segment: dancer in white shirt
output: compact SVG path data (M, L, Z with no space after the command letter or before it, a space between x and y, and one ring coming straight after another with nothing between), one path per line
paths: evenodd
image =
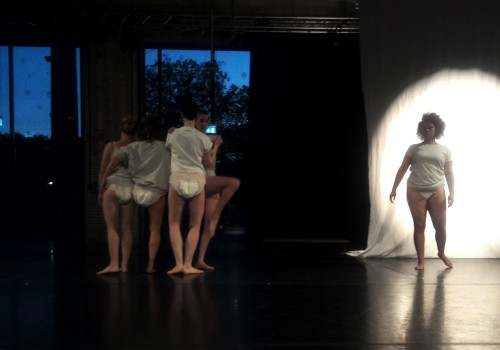
M161 228L165 207L165 197L168 191L168 187L170 171L170 154L167 150L161 136L161 127L159 122L156 118L148 117L140 121L137 132L137 140L124 147L121 148L119 154L113 158L105 172L111 172L112 167L118 164L128 164L128 172L133 183L132 196L135 202L144 207L148 208L149 218L149 228L150 232L148 248L148 264L146 270L147 274L155 272L155 261L158 251L161 239Z
M203 271L192 266L194 253L198 243L204 210L206 177L204 164L208 166L209 158L209 152L212 147L212 142L209 137L195 129L195 121L198 110L194 103L189 102L182 106L183 127L177 129L167 135L166 146L171 151L171 166L170 187L168 197L168 213L170 241L175 260L175 266L166 273L171 274L186 274L203 273ZM185 250L181 232L181 222L183 209L186 202L189 207L189 229L185 244Z

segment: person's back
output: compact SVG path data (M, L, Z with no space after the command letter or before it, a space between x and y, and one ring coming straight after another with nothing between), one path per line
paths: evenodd
M165 147L164 141L156 140L149 141L143 140L131 143L128 147L129 165L129 169L133 182L146 187L157 188L164 190L166 192L168 189L168 179L170 172L170 154Z
M195 121L198 110L195 104L189 103L183 106L183 118L184 126L167 135L165 144L171 153L171 175L170 182L178 194L184 198L189 199L199 194L203 189L205 185L205 170L203 157L209 152L212 147L212 143L209 137L195 128Z
M202 273L203 271L192 267L193 256L198 243L204 208L205 194L204 188L206 181L204 163L209 152L212 147L212 141L204 134L195 129L195 121L198 109L195 104L189 103L183 106L182 113L184 126L167 135L166 147L171 150L171 167L170 186L168 198L169 224L169 233L171 245L175 260L175 265L167 274L175 274L180 273L187 274ZM189 231L187 235L185 251L181 231L181 219L185 203L188 199L189 203Z
M109 273L124 272L128 272L128 263L131 252L133 239L132 234L132 221L135 207L134 203L131 199L132 195L132 182L126 164L111 163L114 158L117 158L121 148L131 143L137 122L135 118L129 115L125 115L120 122L120 140L108 142L105 147L102 156L99 177L99 188L98 201L102 208L107 230L108 249L110 261L108 266L96 273L100 275ZM121 248L121 264L120 261L120 246Z
M202 162L202 157L205 152L208 144L211 149L211 141L203 134L193 127L183 126L167 136L167 147L171 148L172 166L172 172L197 173L206 174Z
M170 170L170 160L169 153L166 149L164 144L160 139L160 126L159 122L156 118L148 117L140 121L137 133L138 141L135 141L120 149L119 156L114 158L114 163L128 164L128 171L131 177L133 183L132 194L134 201L141 206L148 208L150 228L148 264L146 270L149 274L155 272L154 263L159 248L161 237L160 233L163 216L165 201L165 197L168 191L168 177Z
M148 117L141 121L137 133L137 140L124 147L121 148L119 156L122 163L128 163L128 171L134 184L134 193L140 191L153 192L156 194L154 202L161 196L167 195L168 187L168 179L170 172L170 154L165 147L164 143L160 139L160 135L159 130L160 126L159 122L156 118ZM138 204L147 207L154 203L149 203L141 202L135 195L134 198Z

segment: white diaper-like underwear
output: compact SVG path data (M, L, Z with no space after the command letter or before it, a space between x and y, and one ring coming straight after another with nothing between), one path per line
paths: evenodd
M107 178L107 188L114 191L117 198L120 204L126 204L131 200L132 196L132 183L129 178L112 174L112 175Z
M205 174L201 173L187 173L173 172L170 177L170 183L173 188L177 194L185 199L190 199L196 196L201 193L204 189L205 184L206 180Z
M162 195L147 188L136 185L133 187L132 194L135 202L140 205L144 207L148 207L156 203L162 196Z
M179 183L176 189L177 193L181 196L186 199L189 199L197 195L201 192L202 189L200 185L196 180L190 179L184 179L179 181Z

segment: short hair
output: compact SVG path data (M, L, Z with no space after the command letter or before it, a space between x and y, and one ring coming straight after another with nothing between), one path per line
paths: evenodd
M137 132L137 136L138 140L151 142L155 140L161 140L161 126L160 122L158 118L152 117L146 117L140 121Z
M418 124L417 131L417 135L421 140L425 140L424 128L426 123L433 123L435 130L435 138L440 139L444 134L445 129L446 125L439 115L433 112L428 112L423 114L422 119Z
M183 118L185 118L189 120L195 120L197 116L198 112L198 108L195 102L191 100L186 102L181 106L181 110Z

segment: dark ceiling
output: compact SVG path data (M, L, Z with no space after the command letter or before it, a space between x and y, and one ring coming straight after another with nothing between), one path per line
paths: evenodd
M0 29L6 38L41 37L56 33L60 37L85 37L89 31L94 33L98 30L128 30L139 31L144 35L159 31L179 35L194 33L198 34L228 32L238 33L255 32L324 33L358 33L358 0L352 0L54 0L50 1L28 0L12 2L0 12Z

